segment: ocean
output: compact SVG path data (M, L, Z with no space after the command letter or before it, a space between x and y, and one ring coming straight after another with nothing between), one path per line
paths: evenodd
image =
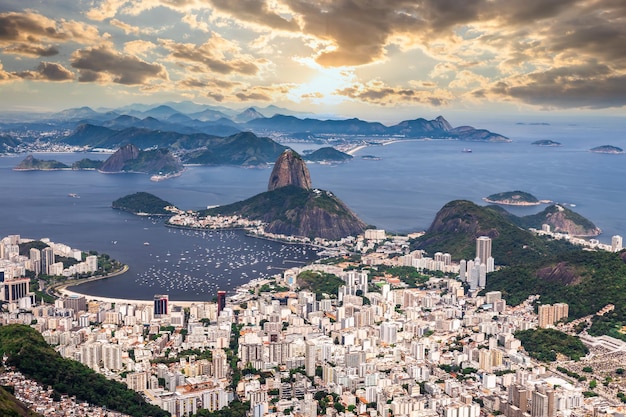
M3 236L14 234L37 239L46 237L85 251L91 250L106 253L130 266L130 271L122 276L79 286L80 292L107 297L151 299L154 294L169 294L172 300L206 300L214 297L218 288L229 290L250 279L271 274L315 259L315 251L311 248L250 238L240 231L216 232L191 232L164 227L161 219L143 218L111 209L111 201L138 191L150 192L184 209L196 209L238 201L266 190L271 168L209 167L189 167L180 177L153 183L146 174L103 174L93 171L16 172L12 170L26 155L0 157L0 187L3 197L0 207L0 232ZM513 143L473 143L443 140L400 141L386 146L372 146L358 151L352 161L336 165L309 164L313 186L333 192L367 223L392 232L405 233L427 229L439 209L450 200L465 199L484 205L482 198L497 192L519 190L529 192L537 197L565 204L592 221L603 230L600 240L608 243L614 234L626 235L626 194L623 183L626 172L626 155L593 154L589 149L603 144L626 148L625 122L619 119L607 124L600 120L563 121L555 124L520 124L503 122L489 129L513 138ZM37 154L37 158L58 160L69 163L87 156L83 154ZM517 215L533 214L545 206L507 208ZM562 147L540 147L530 144L538 139L551 139L562 143ZM297 151L313 148L306 144L289 144ZM104 158L108 155L88 154L90 158ZM365 155L377 156L378 160L361 159Z

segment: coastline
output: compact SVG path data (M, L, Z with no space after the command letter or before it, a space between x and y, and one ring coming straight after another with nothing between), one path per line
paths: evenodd
M116 271L110 274L102 276L95 276L84 279L67 281L61 284L54 285L47 289L46 292L51 295L50 291L55 292L61 296L82 296L90 301L94 300L95 301L117 303L123 303L145 305L149 305L153 304L153 300L128 299L120 298L105 297L87 294L77 291L68 289L68 287L79 286L86 283L101 280L118 276L125 274L130 269L128 265L124 265L121 270ZM188 307L194 304L202 303L201 301L169 300L170 304L184 307Z
M503 205L514 206L537 206L543 204L547 204L549 203L540 201L534 202L515 202L507 200L491 200L485 197L482 200L488 203L493 204Z

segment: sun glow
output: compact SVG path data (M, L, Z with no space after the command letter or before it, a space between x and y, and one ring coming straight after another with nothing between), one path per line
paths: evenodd
M306 60L305 65L314 69L315 73L308 81L304 81L290 92L290 99L299 102L307 101L315 104L336 105L344 101L347 97L337 94L336 92L349 86L354 82L354 75L352 71L344 68L324 68L312 61Z

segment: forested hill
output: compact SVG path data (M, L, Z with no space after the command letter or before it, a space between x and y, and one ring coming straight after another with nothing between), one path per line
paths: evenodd
M626 323L626 265L619 254L601 251L597 252L579 250L562 253L548 260L504 268L489 275L485 291L501 291L508 304L516 306L532 294L541 294L540 301L543 305L563 302L569 304L569 318L573 319L593 315L593 324L589 331L591 335L607 334L622 339L626 337L620 330ZM613 304L616 309L602 316L594 315L608 304Z
M15 367L26 376L37 381L44 386L50 386L58 393L76 397L80 401L84 401L92 404L105 406L109 409L138 417L148 416L159 417L169 416L170 414L158 407L148 404L139 393L129 389L122 383L109 380L81 363L61 357L54 349L47 344L40 333L28 326L12 324L0 327L0 355L8 355L6 364Z

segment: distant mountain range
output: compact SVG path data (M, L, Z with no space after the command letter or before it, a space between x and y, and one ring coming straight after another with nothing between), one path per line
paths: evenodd
M176 147L171 142L180 141L173 134L194 136L200 134L221 137L230 136L240 132L253 132L260 136L292 138L313 142L329 140L328 135L359 136L358 140L365 136L386 137L451 139L467 141L498 142L511 141L507 137L487 130L466 126L453 127L444 117L440 116L433 120L420 119L407 120L392 126L386 126L377 122L370 122L354 118L346 119L323 118L274 106L262 108L252 107L238 111L219 106L208 106L187 102L177 103L168 103L156 106L134 105L101 111L85 107L64 110L60 112L36 115L31 113L12 113L0 122L0 151L11 152L21 142L27 143L37 140L50 140L71 145L94 147L103 147L125 143L134 143L141 148L143 144L130 138L146 136L158 136L154 143L145 145Z

